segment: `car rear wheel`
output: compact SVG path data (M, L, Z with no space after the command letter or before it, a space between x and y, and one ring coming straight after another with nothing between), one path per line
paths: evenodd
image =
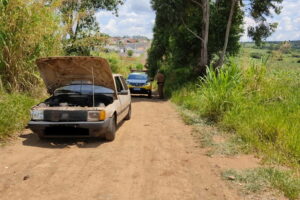
M129 107L128 113L124 119L126 120L130 120L131 118L131 104Z
M41 140L45 140L45 137L43 135L39 134L37 134L37 135L40 141Z
M109 141L113 141L115 138L117 124L116 123L116 116L114 115L111 120L110 124L109 129L106 133L105 135L105 139Z

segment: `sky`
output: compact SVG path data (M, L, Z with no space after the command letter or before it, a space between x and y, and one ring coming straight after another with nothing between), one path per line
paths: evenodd
M155 21L155 14L151 7L150 0L125 0L125 4L119 7L119 16L117 17L110 12L104 11L100 11L96 13L96 18L100 25L101 32L108 34L111 36L122 36L129 35L127 36L140 35L146 36L149 38L153 38L153 31L152 31ZM300 40L300 0L284 0L282 4L283 9L279 16L274 15L274 17L268 20L271 22L278 22L279 25L276 31L272 36L267 39L270 41L295 40ZM246 16L244 20L245 31L248 26L255 24L255 22L250 17ZM245 33L241 40L244 41L248 41L250 40Z

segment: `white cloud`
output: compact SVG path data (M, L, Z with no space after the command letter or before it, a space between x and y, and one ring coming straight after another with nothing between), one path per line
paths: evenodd
M113 36L134 35L143 35L152 38L152 31L155 21L155 14L150 5L150 0L126 0L124 5L120 6L119 12L119 17L114 16L111 12L104 11L100 11L96 13L97 20L100 24L101 31L108 34ZM274 18L267 19L270 22L278 22L278 27L276 31L268 40L300 40L300 0L284 0L282 4L283 9L281 14L279 15L274 14ZM244 20L244 28L246 31L248 27L255 25L255 21L251 17L246 16ZM243 41L249 41L246 32L241 39Z
M96 13L96 18L100 25L101 31L108 34L112 36L119 36L130 35L128 36L137 35L142 35L151 38L153 34L152 31L154 24L155 15L152 9L150 4L150 0L138 0L140 1L132 0L127 0L124 5L120 6L118 13L118 17L114 16L111 12L104 11L100 11Z
M115 19L110 19L108 23L103 28L103 30L105 30L112 33L116 33L118 32L117 27L116 28L117 23Z
M300 11L299 13L300 5L300 0L284 0L282 4L283 9L280 15L273 14L275 18L269 18L268 21L271 22L277 22L278 26L275 32L267 40L271 41L286 40L300 40ZM246 19L250 17L246 17L244 21L245 21L245 31L251 25L253 25L251 20ZM243 41L249 41L250 39L248 38L246 32L241 39Z

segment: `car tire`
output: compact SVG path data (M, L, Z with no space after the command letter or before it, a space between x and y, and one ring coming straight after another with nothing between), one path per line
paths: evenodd
M41 134L37 134L37 135L40 141L41 140L45 140L45 137Z
M116 129L117 129L116 116L114 115L111 119L110 126L109 124L109 129L105 134L105 139L108 141L113 141L115 139Z
M152 98L152 91L149 91L148 94L148 98Z
M130 120L131 118L131 111L132 113L131 108L131 104L129 107L128 113L124 119L126 120Z
M45 137L41 136L38 136L39 140L41 141L45 141L46 140Z

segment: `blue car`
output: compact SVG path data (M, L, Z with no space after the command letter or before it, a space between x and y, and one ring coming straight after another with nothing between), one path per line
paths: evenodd
M130 90L131 94L147 94L150 99L152 96L152 84L151 80L146 73L135 72L130 74L129 75L127 79L127 83Z

